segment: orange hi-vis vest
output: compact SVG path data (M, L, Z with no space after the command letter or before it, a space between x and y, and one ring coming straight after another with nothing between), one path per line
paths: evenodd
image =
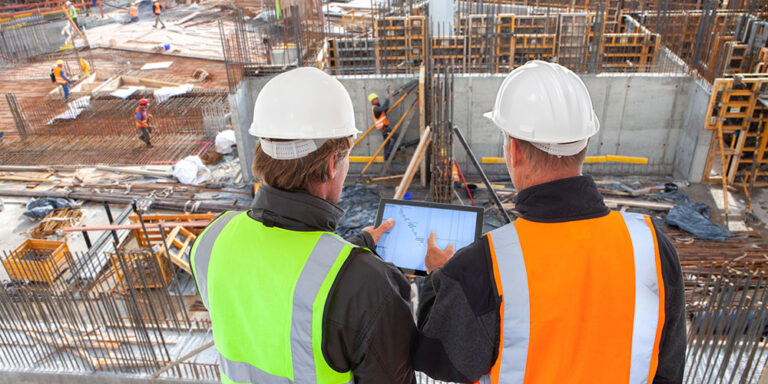
M641 214L612 212L605 217L559 223L539 223L521 219L490 232L488 236L498 294L502 297L500 342L497 360L489 373L478 382L487 384L544 383L650 383L654 379L658 363L659 344L664 321L664 291L657 239L650 218Z
M161 13L161 8L159 2L154 2L156 3L153 3L154 10L154 14L156 15L160 15Z
M136 124L137 128L146 128L149 126L148 123L149 115L147 111L148 110L142 110L141 107L137 107L136 112L137 114L141 112L142 114L142 119L136 119Z
M386 125L389 125L389 121L387 117L385 112L381 113L377 119L374 112L375 107L376 106L372 105L371 110L374 121L375 128L378 130L382 130Z
M129 12L129 17L137 17L138 15L138 10L137 6L132 4L130 7Z
M56 65L53 69L53 73L57 84L68 84L68 81L63 78L62 73L62 68Z

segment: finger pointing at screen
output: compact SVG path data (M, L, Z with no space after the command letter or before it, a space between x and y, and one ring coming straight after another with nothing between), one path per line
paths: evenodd
M425 257L425 265L428 274L435 269L441 268L454 254L454 245L452 244L447 245L445 249L441 249L437 244L435 238L435 232L432 231L428 239L428 244L427 253Z
M378 242L382 235L391 229L394 225L394 219L390 218L382 222L379 226L375 228L371 226L363 228L363 231L367 232L372 236L374 243L378 244Z

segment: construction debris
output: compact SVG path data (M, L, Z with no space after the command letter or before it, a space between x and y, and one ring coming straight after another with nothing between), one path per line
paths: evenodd
M61 228L77 226L82 218L83 216L80 207L76 207L72 208L56 208L46 215L33 229L30 233L30 237L33 239L47 239L55 235Z

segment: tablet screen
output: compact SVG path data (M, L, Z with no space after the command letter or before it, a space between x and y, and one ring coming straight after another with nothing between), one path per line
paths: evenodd
M411 271L425 272L424 258L426 254L428 239L431 232L435 232L437 245L441 248L445 248L449 244L453 244L456 250L471 244L479 237L482 224L482 208L449 205L384 199L380 204L376 225L390 218L394 218L394 226L379 239L377 246L377 253L386 261L391 262L401 268Z

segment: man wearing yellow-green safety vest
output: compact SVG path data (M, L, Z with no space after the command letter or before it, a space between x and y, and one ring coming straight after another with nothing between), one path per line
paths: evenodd
M220 370L223 383L407 383L416 384L410 360L410 346L416 335L415 326L409 307L410 287L404 276L392 265L384 263L372 250L380 236L395 224L388 220L377 228L369 227L348 242L332 233L344 212L336 206L349 168L349 153L356 130L352 100L339 81L315 68L299 68L277 75L262 88L254 105L254 118L249 133L260 138L254 152L253 173L264 183L257 191L251 210L244 212L227 212L218 217L197 239L190 254L190 261L200 294L210 314L215 345L220 355Z
M69 1L65 2L66 11L74 24L79 30L81 27L78 22L78 15L76 7Z

